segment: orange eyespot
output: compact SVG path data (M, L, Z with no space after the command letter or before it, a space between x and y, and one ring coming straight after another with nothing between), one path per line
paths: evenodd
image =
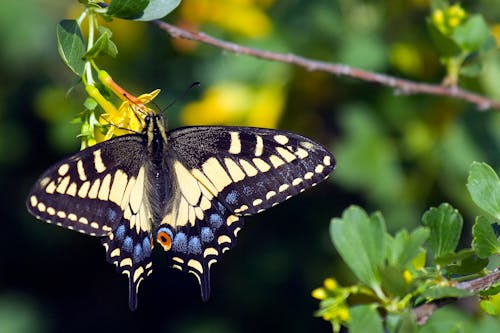
M164 231L160 231L157 235L157 239L158 243L162 246L165 251L166 251L170 250L172 245L172 241L171 237L168 233Z

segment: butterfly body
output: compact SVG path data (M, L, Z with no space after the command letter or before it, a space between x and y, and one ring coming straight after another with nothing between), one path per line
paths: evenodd
M333 156L326 148L307 138L289 132L250 127L208 126L186 127L166 132L160 114L147 115L143 133L117 137L88 148L52 166L41 176L28 195L27 209L39 219L93 236L102 237L108 261L115 264L119 272L129 276L129 307L134 310L137 306L137 295L140 282L152 272L151 253L156 242L168 256L172 267L195 274L200 284L202 299L208 299L210 291L210 269L223 253L234 246L237 235L243 224L242 217L260 212L324 180L334 168L335 162Z

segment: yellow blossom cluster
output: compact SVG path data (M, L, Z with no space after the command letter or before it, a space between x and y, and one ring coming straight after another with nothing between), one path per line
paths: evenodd
M440 9L435 10L432 14L431 19L434 26L443 34L448 36L452 34L456 27L460 25L467 17L466 11L459 4L455 4L448 7L444 10Z
M325 279L322 287L317 288L312 291L312 296L321 301L320 308L317 312L317 315L322 317L323 319L332 323L335 332L340 329L340 325L349 321L350 317L349 313L349 309L347 305L346 300L350 293L348 289L340 287L335 279L331 278Z

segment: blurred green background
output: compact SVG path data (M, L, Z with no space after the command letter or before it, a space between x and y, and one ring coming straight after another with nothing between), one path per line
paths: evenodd
M108 71L119 84L136 95L161 87L162 92L155 102L164 107L195 81L203 83L167 110L169 127L210 123L274 127L302 133L330 147L337 159L337 169L327 182L263 214L249 218L237 244L213 270L212 297L208 303L201 303L198 285L193 277L167 268L160 252L155 254L155 273L141 285L138 311L130 313L127 306L127 281L107 262L99 240L39 222L26 212L24 204L28 189L47 166L79 149L78 125L69 123L83 109L84 93L80 86L66 94L76 79L58 58L54 26L63 18L75 18L82 10L77 1L39 0L4 0L0 9L0 226L0 333L30 332L153 331L160 332L244 332L267 331L292 332L330 332L330 324L312 316L318 305L309 293L328 276L335 275L342 284L349 284L353 278L336 256L328 236L328 222L350 204L359 204L369 211L382 210L392 230L416 227L425 208L447 201L463 213L467 231L476 212L465 188L467 172L472 160L485 161L498 170L500 163L500 115L498 111L479 112L473 105L443 97L403 95L389 88L224 52L209 46L169 38L155 26L143 23L116 21L110 24L119 52L117 59L101 58L100 67ZM419 81L439 83L445 74L424 22L430 11L428 1L289 0L217 1L186 0L165 20L244 45L350 65ZM500 100L500 58L496 50L486 55L480 76L461 81L462 86ZM461 2L466 11L482 13L494 34L500 35L500 6L493 0Z

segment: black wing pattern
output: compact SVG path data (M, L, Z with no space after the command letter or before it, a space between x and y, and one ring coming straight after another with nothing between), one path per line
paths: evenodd
M140 281L152 271L150 255L152 247L149 216L150 212L144 196L145 171L144 167L147 150L147 142L143 135L128 135L109 140L84 150L54 165L43 174L30 191L27 201L27 210L39 219L70 229L94 236L104 236L103 243L106 249L108 261L115 264L119 272L129 276L130 292L130 307L134 309L137 303L137 291Z
M222 253L234 246L238 232L242 226L242 216L255 214L279 203L325 179L335 166L333 155L324 147L309 139L289 132L258 128L209 126L211 127L188 127L176 129L168 133L172 166L175 190L171 207L162 222L157 237L160 242L172 257L172 267L193 273L197 278L201 287L202 299L208 299L210 291L210 267ZM172 240L166 244L161 241L162 237Z

